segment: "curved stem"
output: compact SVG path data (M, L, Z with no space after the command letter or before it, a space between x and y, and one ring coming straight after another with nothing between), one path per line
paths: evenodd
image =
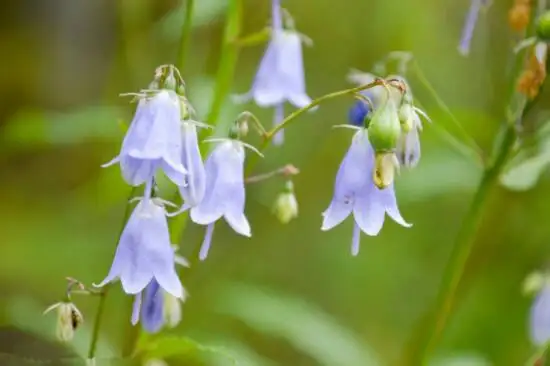
M180 46L177 57L176 64L179 69L183 71L185 64L189 41L191 37L192 23L192 18L194 6L194 0L185 0L185 15L180 44Z
M463 275L470 254L475 242L476 236L488 197L493 187L497 185L499 176L514 146L517 137L516 130L535 101L523 105L520 111L512 115L507 112L499 133L496 138L495 148L484 172L469 209L457 235L453 249L447 266L445 270L439 292L434 307L423 317L414 330L410 341L406 347L398 365L425 365L440 338L452 310L460 281ZM518 97L519 93L516 89L516 84L526 58L523 54L517 54L514 59L510 82L510 91L508 108L514 104ZM531 23L530 32L534 31Z

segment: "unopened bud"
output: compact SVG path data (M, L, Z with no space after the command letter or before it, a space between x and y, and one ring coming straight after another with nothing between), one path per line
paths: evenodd
M373 171L373 179L374 183L379 189L383 189L387 187L393 183L396 170L399 171L399 163L397 158L393 152L387 152L385 153L375 153L375 167Z
M164 300L163 315L165 323L168 327L173 328L177 326L181 322L182 316L182 304L185 300L186 296L185 288L184 290L182 299L177 298L168 293L169 292L164 291Z
M414 127L415 129L414 122L414 110L411 104L407 103L404 103L399 109L399 118L401 125L403 133L407 133L410 132Z
M526 277L523 283L522 288L524 295L531 295L539 292L548 280L543 273L539 272L533 272Z
M369 124L368 130L370 142L376 152L385 152L394 150L401 132L401 127L397 110L395 103L388 97L385 103L376 109Z
M537 36L541 39L546 41L550 40L550 11L546 11L537 19L536 26L536 30Z
M273 211L275 215L281 223L285 224L298 216L298 203L294 193L293 185L292 181L287 181L284 189L277 197L275 203L273 207Z
M56 309L58 318L57 317L56 334L58 339L63 342L67 342L72 340L74 336L74 332L79 326L83 322L83 318L80 312L73 303L69 302L60 302L51 306L45 310L44 314Z

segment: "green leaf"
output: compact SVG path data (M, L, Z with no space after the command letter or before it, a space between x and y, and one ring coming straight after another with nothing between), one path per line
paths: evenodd
M545 124L535 135L532 141L521 149L516 156L511 159L505 167L500 177L500 181L502 185L509 189L517 191L523 191L528 190L534 187L543 173L550 164L550 124Z
M364 340L358 338L349 330L339 324L327 314L313 305L298 298L294 298L262 289L242 284L230 284L223 289L220 311L238 318L256 331L285 339L296 348L317 361L317 364L330 366L339 365L354 365L371 366L380 364L373 352L366 344Z
M435 361L430 363L430 366L489 366L492 364L485 359L477 355L462 354L454 356L436 359Z
M222 347L209 346L203 345L187 337L168 335L152 339L146 337L139 341L137 348L137 352L147 359L160 359L173 358L184 359L190 362L200 362L213 354L217 356L224 356L230 365L238 365L237 361Z

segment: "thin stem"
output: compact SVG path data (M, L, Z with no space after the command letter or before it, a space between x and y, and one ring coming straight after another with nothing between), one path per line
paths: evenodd
M480 183L475 193L470 207L456 237L455 243L447 266L444 272L443 278L435 304L431 311L427 312L413 331L413 334L398 365L425 365L436 346L440 338L454 305L457 291L469 257L473 247L487 201L492 190L498 183L498 179L507 160L514 147L517 138L516 129L532 106L534 101L523 106L523 110L512 120L510 114L506 113L500 132L496 138L496 146L481 179ZM510 83L510 92L508 106L512 105L517 97L516 83L521 71L526 56L519 54L515 56Z
M216 86L212 103L210 110L206 118L207 124L216 125L218 119L225 100L229 92L233 79L237 61L238 53L238 47L233 41L238 38L241 29L242 9L242 0L230 0L224 33L219 65L217 73ZM205 130L206 135L212 132Z
M416 76L428 91L432 97L439 106L443 112L447 114L460 133L463 137L466 143L480 156L484 155L483 151L476 142L464 128L460 122L456 118L444 101L440 98L434 87L431 84L416 61L413 64Z
M280 175L287 177L289 176L298 174L299 170L294 166L289 164L277 169L266 173L260 174L246 178L245 181L246 184L256 183L264 181L274 177Z
M101 326L102 317L108 292L111 285L110 284L106 284L101 291L93 327L91 340L88 353L88 358L90 359L95 357L95 354ZM126 206L122 222L122 225L119 234L117 238L121 235L124 229L126 223L130 215L131 211L131 206L129 202L136 194L138 190L138 187L133 187L129 195Z
M185 13L184 24L183 24L181 37L180 46L177 57L177 62L176 64L180 70L184 70L189 41L191 37L192 29L192 19L194 4L194 0L185 0Z

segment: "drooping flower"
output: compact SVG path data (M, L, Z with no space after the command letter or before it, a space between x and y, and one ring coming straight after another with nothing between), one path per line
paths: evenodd
M367 129L360 129L354 136L350 147L340 166L336 178L333 198L328 208L323 214L322 230L329 230L338 225L352 213L355 221L352 243L352 254L357 255L359 251L360 231L371 236L376 236L382 228L386 212L395 222L405 227L412 226L404 220L399 211L396 200L393 184L383 189L376 187L373 181L374 151L369 142Z
M180 193L186 205L190 207L196 206L203 199L206 183L206 177L205 170L198 143L197 130L197 122L189 120L184 120L182 123L182 161L188 173L188 179L185 185L178 186Z
M150 333L156 333L161 329L164 323L163 309L164 307L164 299L163 292L158 283L154 278L147 286L145 289L144 299L141 305L141 309L134 309L134 311L140 311L141 315L141 324L146 331ZM139 318L139 316L133 316L133 318ZM142 301L137 299L134 301Z
M478 18L479 13L482 8L489 5L490 0L471 0L470 6L462 32L462 34L458 48L460 54L464 56L468 55L470 51L470 47L473 36L474 31Z
M186 171L181 162L182 136L180 122L180 109L178 97L173 91L161 90L149 98L143 98L139 101L136 113L123 141L120 154L111 161L102 166L107 167L120 162L122 174L127 183L133 186L138 186L152 179L158 169L162 169L167 176L176 184L180 186L185 185L185 179Z
M179 298L183 297L183 289L175 270L175 257L170 241L165 209L157 203L155 199L143 199L138 203L128 221L120 237L113 262L107 277L97 286L100 287L119 278L124 292L128 294L139 295L139 303L141 300L141 292L154 278L162 288L174 296Z
M274 125L278 125L284 117L284 102L287 101L299 109L311 103L311 99L305 91L305 81L302 52L302 41L300 36L295 30L284 29L281 14L280 0L272 0L272 18L273 26L271 39L258 68L251 90L237 100L246 101L252 98L259 107L275 107L274 120ZM273 144L282 144L284 139L282 130L274 137Z
M540 346L547 344L550 340L550 285L545 284L537 295L531 308L530 321L530 334L531 340L535 345Z
M276 216L281 223L285 224L289 222L294 218L298 217L298 203L294 193L293 183L289 180L285 185L284 190L278 195L274 205L273 210Z
M45 310L44 313L45 314L53 310L57 310L57 314L56 335L59 341L64 342L68 342L73 339L75 331L83 321L83 316L77 307L71 301L64 301L52 305Z
M205 164L206 176L206 185L205 194L201 202L190 210L190 218L196 223L202 225L208 225L204 241L201 248L199 257L202 261L207 257L212 237L215 222L223 216L229 225L238 233L244 236L251 237L251 232L249 223L244 213L245 201L244 168L245 153L243 143L237 140L225 140L218 144L208 158Z

